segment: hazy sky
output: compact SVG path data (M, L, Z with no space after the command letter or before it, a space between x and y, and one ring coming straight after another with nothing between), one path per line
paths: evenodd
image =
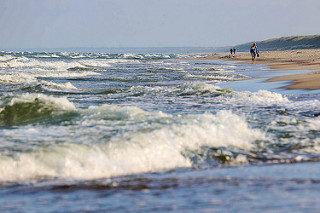
M193 46L212 47L233 45L253 41L257 41L277 37L295 35L307 35L320 34L320 0L0 0L0 48L50 48L73 47L170 47Z

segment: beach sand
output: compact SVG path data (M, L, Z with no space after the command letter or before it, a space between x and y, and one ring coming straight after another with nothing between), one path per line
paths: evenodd
M301 49L297 50L275 51L260 51L260 57L257 57L254 64L267 64L270 68L271 71L298 70L310 70L310 73L303 72L302 74L286 75L273 77L267 80L268 82L281 81L288 81L291 83L283 88L290 89L300 89L315 90L320 89L320 49ZM241 61L241 63L252 63L251 56L249 52L237 52L234 56L230 56L230 53L216 53L201 59L207 60L214 59L226 60L231 61Z

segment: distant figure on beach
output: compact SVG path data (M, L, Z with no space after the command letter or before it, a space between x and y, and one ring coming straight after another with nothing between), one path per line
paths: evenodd
M235 56L236 53L236 48L233 48L233 52Z
M233 49L231 47L230 51L231 57L233 53Z
M259 55L256 43L253 43L252 47L251 45L250 51L252 58L252 63L253 63L257 55L259 58Z

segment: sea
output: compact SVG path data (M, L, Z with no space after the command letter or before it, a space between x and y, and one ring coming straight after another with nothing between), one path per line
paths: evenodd
M290 82L265 83L273 75L307 72L302 70L279 72L270 71L266 65L217 60L204 60L203 57L214 53L196 53L197 49L168 49L122 50L110 52L14 52L0 51L0 212L320 212L320 90L288 90L281 88Z

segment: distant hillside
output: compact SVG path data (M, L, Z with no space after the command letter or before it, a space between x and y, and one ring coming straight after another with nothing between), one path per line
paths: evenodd
M262 51L270 51L281 50L302 49L313 49L320 48L320 35L313 35L311 36L298 36L284 37L271 39L262 41L258 41L256 42L259 50ZM235 46L238 52L239 51L249 51L249 49L253 43L254 42L249 42L251 43L247 43Z

